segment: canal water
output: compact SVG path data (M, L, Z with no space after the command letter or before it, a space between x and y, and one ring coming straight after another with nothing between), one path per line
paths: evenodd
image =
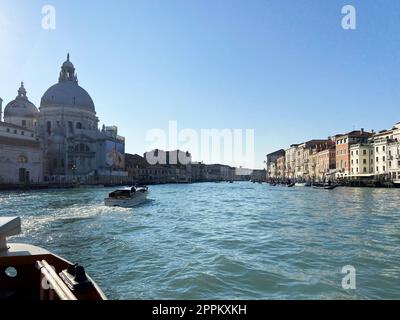
M43 246L73 262L83 264L110 299L385 299L400 299L400 189L338 188L332 191L298 187L290 188L243 182L231 183L151 186L150 201L136 209L120 209L103 207L103 199L112 189L101 188L0 193L0 216L20 216L23 220L23 234L11 240ZM356 271L356 290L342 289L342 267L352 265Z

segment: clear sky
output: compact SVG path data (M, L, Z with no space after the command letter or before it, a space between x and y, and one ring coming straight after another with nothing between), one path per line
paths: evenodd
M146 132L153 128L167 129L169 120L177 120L179 129L189 128L200 129L249 128L255 130L256 167L261 167L266 154L294 143L360 128L379 130L390 127L400 120L400 0L368 0L325 1L317 0L178 0L81 1L69 0L0 0L0 95L6 103L15 98L20 81L24 79L30 100L39 106L41 97L48 87L57 82L60 67L68 51L77 70L80 83L92 96L101 123L118 125L121 134L127 137L127 152L141 154L149 149ZM354 5L357 11L357 30L344 30L341 26L341 8L347 4ZM57 26L55 31L42 30L42 6L47 4L55 5Z

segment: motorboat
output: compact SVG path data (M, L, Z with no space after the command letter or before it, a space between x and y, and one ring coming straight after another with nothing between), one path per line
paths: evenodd
M42 248L27 244L7 243L6 238L20 234L21 230L21 221L19 217L0 217L0 271L0 300L44 301L51 300L106 300L107 298L97 284L86 273L83 267L72 263Z
M294 185L297 187L310 187L311 185L311 183L309 182L303 182L301 183L299 182Z
M149 188L146 186L140 186L138 187L127 187L115 190L115 191L109 194L108 198L105 198L105 205L111 207L120 207L129 208L134 207L141 204L145 202L149 193Z
M295 183L291 183L287 184L287 187L294 187L295 185Z
M298 187L305 187L306 185L306 183L296 183L295 186Z

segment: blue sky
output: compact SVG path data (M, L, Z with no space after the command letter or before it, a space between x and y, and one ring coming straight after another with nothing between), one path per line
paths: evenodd
M127 152L143 154L151 144L146 139L146 133L153 128L167 129L169 120L177 120L179 128L208 129L238 128L255 130L256 167L262 167L266 153L312 138L320 138L362 127L367 130L388 128L399 121L400 83L400 2L386 0L338 1L302 0L272 1L216 0L70 1L0 0L0 95L6 103L15 97L20 81L24 79L30 100L38 106L42 95L58 78L59 69L68 51L77 70L80 83L92 96L101 123L119 125L120 133L127 137ZM41 29L41 9L44 4L54 5L57 11L57 27L54 32ZM341 26L341 8L348 3L357 8L357 30L343 30Z

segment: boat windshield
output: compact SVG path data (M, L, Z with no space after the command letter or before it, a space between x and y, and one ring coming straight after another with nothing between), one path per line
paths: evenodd
M130 197L132 192L134 192L134 191L130 189L125 189L127 190L117 190L109 194L109 197L112 198L129 197Z

